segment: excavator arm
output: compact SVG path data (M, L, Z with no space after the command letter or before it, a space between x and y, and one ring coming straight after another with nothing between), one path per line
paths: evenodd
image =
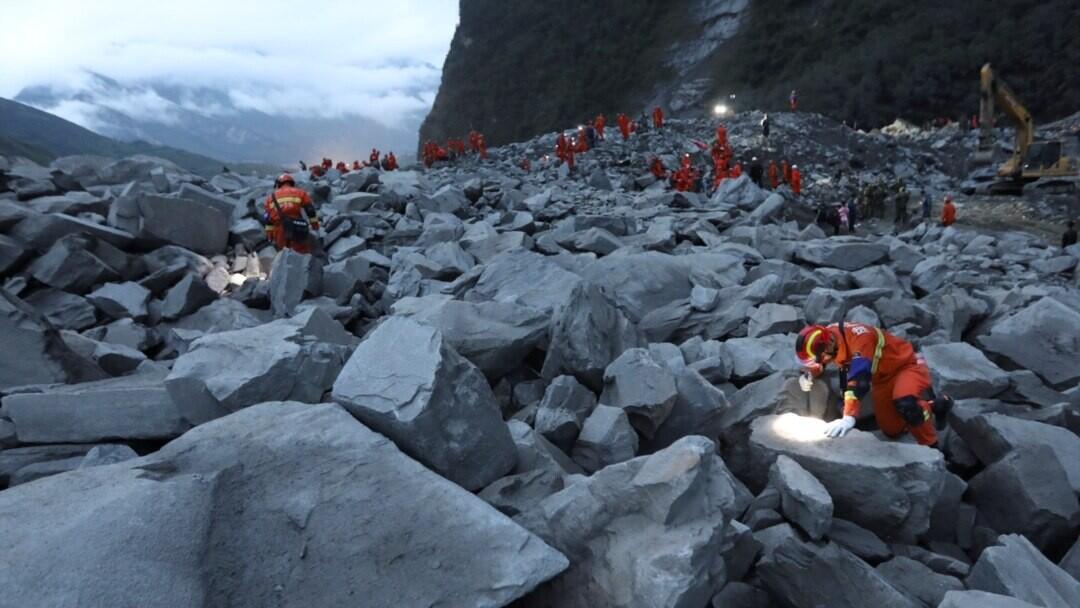
M998 174L1004 177L1017 177L1022 173L1024 159L1034 139L1034 123L1030 113L1012 90L996 74L988 62L982 68L980 74L980 127L979 154L988 159L993 154L993 131L997 106L1016 124L1016 140L1011 158L999 167Z

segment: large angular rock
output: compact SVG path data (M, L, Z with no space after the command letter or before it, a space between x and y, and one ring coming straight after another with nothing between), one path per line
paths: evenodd
M572 375L594 391L600 391L603 385L604 370L627 349L642 345L644 341L637 329L618 308L614 306L604 290L592 283L582 282L574 286L564 303L557 307L553 316L550 343L543 367L543 376L550 379L562 374Z
M172 198L149 194L140 194L137 201L140 218L141 234L144 238L180 246L202 254L215 254L224 252L227 245L231 220L231 216L218 206L192 199Z
M591 477L577 481L542 501L538 506L515 519L568 557L572 565L566 572L527 596L520 604L526 607L559 606L564 608L653 606L657 607L705 606L727 579L722 553L729 538L725 532L734 510L734 495L724 463L715 453L714 443L702 437L687 437L661 452L607 467Z
M534 426L537 431L554 444L567 453L572 448L586 420L597 403L596 396L573 377L564 375L556 378L549 384L537 409Z
M249 328L208 334L196 339L176 361L166 381L168 391L186 419L197 424L264 401L285 399L311 403L319 402L332 384L345 363L354 339L341 325L319 309L309 309L293 317Z
M925 346L921 351L937 382L936 388L956 399L962 399L984 397L994 397L1009 388L1009 377L1005 372L991 362L981 351L967 343L957 342Z
M106 467L91 467L0 492L0 519L9 523L0 578L6 603L17 606L70 604L71 598L96 606L178 607L308 605L432 606L441 602L464 606L504 606L568 567L566 558L483 502L402 454L390 441L364 427L335 405L268 403L198 427L150 456Z
M110 439L138 440L143 439L170 439L178 436L192 426L182 415L164 387L164 373L152 373L56 387L37 392L19 393L2 398L2 413L13 421L19 441L25 443L90 443Z
M108 283L87 295L86 299L103 313L114 319L132 318L138 321L144 320L149 316L148 306L151 296L150 291L137 283L131 282L123 283Z
M924 447L905 443L880 441L873 434L852 430L842 439L828 439L823 432L826 422L789 413L778 416L763 416L752 422L745 452L725 442L725 460L732 464L734 472L754 491L766 477L768 469L780 453L789 456L819 480L833 499L835 516L858 524L887 540L911 540L929 530L930 515L944 484L944 460L940 452Z
M333 398L365 424L389 437L405 451L447 478L470 490L478 490L506 474L515 466L516 452L510 433L502 419L494 396L482 373L453 349L439 330L409 319L390 317L375 329L356 349L333 385Z
M1052 450L1065 471L1070 486L1074 492L1080 493L1080 437L1064 428L996 413L972 413L965 402L954 409L949 423L984 465L990 465L1014 450L1023 447L1045 446Z
M773 334L758 338L735 338L727 340L724 344L733 362L732 376L741 381L755 380L778 372L796 369L798 364L792 353L795 337L787 334Z
M893 293L893 289L875 288L864 288L842 291L826 288L814 288L810 293L804 305L804 315L807 322L828 324L835 323L844 318L850 310L858 306L871 306L874 301L889 296Z
M833 518L827 537L837 543L868 563L875 564L891 558L893 554L890 548L873 533L849 521L837 518Z
M5 235L0 234L0 276L4 276L10 270L15 269L30 256L30 252L18 241Z
M689 298L693 285L690 279L692 266L680 257L654 252L604 257L589 265L584 274L585 278L605 288L605 292L610 294L619 308L634 322L638 322L651 311L661 308L676 301Z
M928 567L921 563L912 559L898 556L877 566L875 570L885 581L908 597L926 608L937 608L947 592L963 590L964 586L962 582L956 578L936 573Z
M979 336L978 343L983 349L1038 374L1051 386L1060 389L1065 389L1075 385L1080 379L1080 312L1050 297L1043 297L1007 318L993 324L988 335Z
M565 269L544 256L531 251L515 250L495 256L486 263L474 287L468 292L466 299L472 301L487 301L514 302L549 313L566 301L574 287L582 279L577 275Z
M1007 596L980 591L971 590L961 591L952 590L946 593L938 608L1039 608L1036 605Z
M98 284L119 279L117 271L87 249L92 245L91 241L79 235L74 235L57 241L46 254L38 258L31 263L28 270L33 277L45 285L69 292L83 294Z
M513 517L527 511L549 496L565 488L562 476L550 470L544 469L535 469L531 471L500 478L476 494L486 502L508 516Z
M94 362L72 350L64 341L57 330L48 326L46 321L24 302L0 288L0 368L0 390L17 386L33 384L74 383L102 379L107 376Z
M794 306L778 304L766 303L758 307L750 318L747 333L748 337L755 338L771 334L786 333L794 333L802 329L804 322L800 313Z
M608 366L604 374L604 389L600 399L601 403L623 409L627 414L632 425L646 438L651 438L670 414L678 395L674 375L668 367L658 362L647 349L635 348L624 352Z
M18 225L11 229L9 235L25 244L28 248L36 250L45 250L64 237L74 235L79 235L98 239L119 247L125 248L132 244L134 239L130 233L105 226L86 219L58 213L39 214L31 211Z
M802 242L795 250L795 257L800 260L816 266L830 267L848 271L856 271L874 265L888 256L888 249L883 243L869 242L857 237L835 237Z
M296 252L290 249L281 251L271 267L269 281L271 308L276 316L282 317L292 315L305 295L316 296L321 293L322 267L313 256Z
M569 455L553 445L526 423L513 418L507 424L516 447L517 454L516 463L512 471L515 475L540 469L550 472L561 478L566 475L584 473L583 469L572 460Z
M191 314L217 299L218 294L208 286L204 280L196 275L188 274L167 292L161 306L161 315L163 319L174 320Z
M1080 506L1063 468L1051 448L1041 445L1018 447L971 479L969 491L981 517L996 531L1022 534L1049 556L1059 557L1068 550L1080 526Z
M821 540L829 530L832 523L833 505L832 500L824 486L796 462L787 456L780 455L770 470L770 484L778 490L781 500L782 512L786 518L796 524L813 540Z
M635 456L638 448L638 438L625 411L620 408L599 404L593 410L585 421L572 449L571 454L573 461L585 471L591 474L610 465L628 460Z
M1051 562L1023 536L1008 534L999 537L996 544L984 550L965 581L969 589L1010 596L1046 608L1074 608L1080 598L1080 582Z
M642 452L653 452L665 448L683 437L691 435L701 435L715 440L719 436L721 415L729 408L727 396L694 369L684 366L673 369L677 394L676 401L667 417L651 437L642 441Z
M33 293L24 300L37 311L42 314L49 323L58 329L83 330L97 323L97 316L95 307L83 297L54 289L46 289Z
M757 565L757 571L771 595L785 605L809 608L819 606L861 608L867 606L886 606L898 608L921 608L918 604L909 599L894 588L870 566L835 543L815 543L802 541L795 530L785 523L758 533L758 538L765 546L763 556Z
M421 298L404 298L395 303L392 310L395 315L404 316L439 329L443 336L456 351L477 366L490 380L496 380L519 368L526 357L546 339L549 319L542 311L511 302L464 302L444 296L428 296Z

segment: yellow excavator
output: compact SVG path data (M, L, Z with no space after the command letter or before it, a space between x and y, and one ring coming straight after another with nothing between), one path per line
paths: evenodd
M1078 160L1065 154L1063 142L1059 140L1035 141L1035 128L1032 116L1014 92L994 71L989 62L982 67L980 74L980 130L978 147L973 159L976 164L992 164L995 151L994 130L997 107L1016 124L1015 141L1011 156L997 168L996 175L1001 180L991 186L991 191L995 193L1019 193L1027 183L1046 178L1051 182L1060 181L1060 185L1067 189L1075 189L1075 181L1070 179L1080 175Z

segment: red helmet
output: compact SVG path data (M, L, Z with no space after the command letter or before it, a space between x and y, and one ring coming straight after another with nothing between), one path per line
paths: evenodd
M796 357L801 365L808 367L820 365L820 360L830 343L830 337L827 328L821 325L807 325L799 334L795 345Z
M295 181L293 177L288 173L283 173L277 178L276 183L280 186L287 184L295 186Z

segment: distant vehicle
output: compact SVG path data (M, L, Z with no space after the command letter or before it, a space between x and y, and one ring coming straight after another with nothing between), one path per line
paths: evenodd
M1025 184L1041 180L1039 187L1075 191L1080 170L1077 158L1068 156L1065 152L1065 143L1059 140L1045 141L1035 141L1035 128L1032 116L1011 88L997 76L988 62L980 70L980 130L978 147L972 159L975 165L988 165L993 163L997 147L993 137L997 106L1016 124L1015 142L1010 157L997 168L996 173L988 176L985 171L981 173L986 177L998 179L988 186L990 193L1020 194Z

